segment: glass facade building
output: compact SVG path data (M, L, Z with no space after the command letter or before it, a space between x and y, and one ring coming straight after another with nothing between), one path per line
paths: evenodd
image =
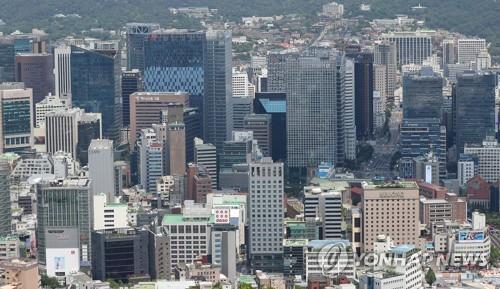
M127 23L126 26L127 57L127 70L138 69L141 71L144 71L144 41L147 36L152 32L156 30L160 29L160 25L152 23Z
M400 134L401 153L403 158L413 158L425 155L432 151L439 161L439 165L440 177L446 177L446 128L442 126L439 118L416 118L412 119L404 119L401 125Z
M31 149L31 145L33 144L33 125L32 127L33 119L32 90L19 88L9 89L0 89L0 107L1 114L0 116L2 129L0 133L2 143L0 145L0 152L19 152Z
M91 207L93 194L90 188L90 181L87 179L80 179L76 178L48 184L41 184L37 186L37 227L36 232L38 248L38 262L45 265L46 259L45 250L48 244L45 241L45 233L47 229L68 228L78 228L80 236L79 242L80 244L80 250L81 266L90 265L90 260L91 246L90 239L92 212Z
M0 157L0 220L2 220L0 223L0 237L4 237L11 234L11 215L12 217L11 209L10 186L9 187L10 166L8 160Z
M420 71L421 72L406 74L403 79L403 118L441 118L441 112L443 104L443 92L442 94L443 81L442 77L432 71L432 68L425 68Z
M256 93L254 101L254 112L257 114L267 114L271 116L271 127L272 135L271 133L272 149L271 154L274 161L280 160L284 161L286 158L286 143L287 139L286 128L286 93L271 93Z
M151 32L144 40L144 90L148 92L175 92L180 91L190 93L190 106L201 108L204 90L204 63L206 51L206 38L204 32L191 32L184 30L162 31Z
M122 119L121 84L120 80L121 74L119 51L108 51L104 52L88 50L74 46L71 46L71 74L72 102L74 106L82 108L87 112L97 112L102 114L103 137L114 140L116 144L120 144Z
M457 149L457 153L463 152L464 144L476 144L480 145L485 138L487 134L495 132L495 95L496 75L492 72L478 72L468 71L458 75L454 98L455 118L454 116Z
M0 82L11 82L15 81L15 56L14 39L10 37L0 37Z

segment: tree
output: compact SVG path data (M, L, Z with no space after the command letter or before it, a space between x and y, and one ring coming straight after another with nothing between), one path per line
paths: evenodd
M498 264L496 263L500 262L500 247L492 246L491 248L490 259L490 263L494 264Z
M434 272L433 272L432 268L429 268L426 274L425 275L425 279L426 281L429 285L430 286L436 281L436 277Z
M240 282L239 287L238 289L252 289L252 286L250 284L246 283L241 283Z
M48 287L53 289L56 288L61 287L57 279L58 278L53 277L49 277L45 274L41 276L41 283L42 287Z

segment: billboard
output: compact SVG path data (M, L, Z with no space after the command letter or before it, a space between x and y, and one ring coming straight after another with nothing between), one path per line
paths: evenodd
M484 231L459 231L458 234L458 240L461 241L475 241L480 242L484 241L485 238Z
M80 265L79 248L53 248L51 249L46 249L46 263L47 275L50 277L65 276L71 273L77 273L80 269Z
M218 224L228 224L230 221L230 209L228 208L219 208L215 209L215 223Z

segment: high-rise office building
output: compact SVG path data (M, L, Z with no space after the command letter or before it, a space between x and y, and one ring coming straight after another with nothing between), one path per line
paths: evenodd
M130 126L130 95L134 93L142 90L142 83L141 72L138 70L133 70L127 71L122 72L121 84L122 98L122 109L123 113L122 118L124 128Z
M120 58L121 54L119 50L89 50L81 48L75 46L71 46L71 85L72 105L85 109L85 111L95 113L101 113L103 124L103 133L104 137L114 140L116 145L121 143L122 112L121 95L121 84L120 79L121 75Z
M337 162L338 105L337 100L338 96L337 85L337 68L336 55L329 55L329 57L306 56L290 55L286 61L285 80L286 86L287 108L287 161L289 167L304 167L318 165L321 161Z
M35 127L41 128L45 123L45 118L47 113L59 110L63 110L68 107L67 103L62 100L62 99L55 95L47 95L43 100L35 104L35 117L36 115Z
M89 178L92 183L92 190L95 195L104 193L108 202L112 203L114 200L115 189L114 176L114 162L113 141L106 139L95 139L91 141L88 151L88 168Z
M457 41L458 63L468 65L475 61L480 52L486 49L486 40L477 38L478 39L474 39L458 39Z
M483 141L481 145L470 144L472 145L465 144L464 150L464 154L474 157L477 161L477 174L482 178L487 181L492 183L497 182L500 178L500 146L498 142L493 135L488 135ZM472 163L472 168L474 168L474 163ZM474 169L471 171L474 172Z
M419 73L411 73L404 76L403 81L403 118L407 119L412 118L441 118L443 102L443 78L438 74L433 72L432 68L426 67L421 69Z
M77 155L78 133L78 121L82 113L82 110L78 108L73 108L71 109L58 110L47 113L45 121L46 137L46 152L53 154L56 152L61 151L68 153L75 159Z
M397 53L396 44L387 41L383 41L376 44L374 51L374 65L381 65L385 67L385 80L386 82L385 87L386 91L381 93L386 96L391 103L393 101L394 93L396 89L397 81Z
M186 30L158 30L151 33L144 39L144 90L150 92L175 92L180 91L188 93L190 101L189 102L192 107L202 108L202 102L204 97L204 63L206 56L206 40L205 31L194 32Z
M83 178L67 178L69 179L59 180L45 184L41 183L37 185L37 226L36 231L38 250L38 262L45 265L48 261L46 259L47 254L46 249L52 245L47 242L47 234L51 231L69 229L77 229L77 238L80 263L85 266L90 266L91 245L90 238L92 219L92 197L93 197L90 180Z
M342 239L342 195L340 192L330 191L320 187L305 187L304 190L305 195L304 198L304 218L311 221L320 220L321 224L321 239Z
M486 135L495 131L495 88L496 78L494 73L490 72L475 72L469 71L461 73L457 76L457 81L454 100L455 114L454 121L457 149L457 154L463 152L465 144L480 144L485 139Z
M156 183L164 174L163 161L163 146L161 142L157 140L157 136L153 129L143 129L140 133L138 141L139 159L139 167L140 183L147 192L155 192L156 188Z
M393 32L389 34L385 34L381 36L382 40L385 40L396 45L396 59L399 66L407 64L422 64L428 57L432 55L432 39L435 33L434 31L405 31L403 32Z
M262 270L266 272L281 272L283 268L283 207L284 185L284 168L282 163L273 163L272 158L265 158L256 162L249 163L249 185L248 208L250 212L249 217L249 258L252 270Z
M156 30L160 29L160 25L152 23L127 23L126 26L127 57L127 70L137 69L144 72L144 41L149 34Z
M263 155L267 157L271 157L272 147L272 127L271 116L266 114L249 114L244 118L243 129L247 131L253 131L253 139L256 140L259 147Z
M16 57L16 82L23 82L27 88L32 88L33 92L33 103L35 104L41 101L50 93L54 93L53 63L53 56L50 54L18 54Z
M235 69L233 69L232 76L232 89L233 93L232 96L238 98L253 97L253 95L251 95L249 91L249 87L251 84L248 78L248 74L244 71L238 71Z
M354 64L354 76L355 112L356 118L355 116L356 135L358 140L364 140L371 139L373 135L373 88L374 84L373 69L373 54L368 52L360 52L362 53L348 54L348 57L353 58Z
M183 92L160 92L156 93L152 92L135 92L130 97L130 139L129 143L134 147L137 135L142 129L150 128L152 124L158 124L162 122L162 111L166 110L170 104L174 103L186 105L188 102L188 96Z
M447 66L449 64L453 64L457 63L457 45L455 39L444 39L442 43L442 66L443 68Z
M268 71L267 84L267 90L265 91L272 92L286 92L285 67L286 63L290 53L284 52L273 52L267 55L267 67Z
M11 82L15 81L15 57L14 38L9 36L0 36L0 83L5 82Z
M206 142L214 144L218 150L222 150L222 143L229 138L231 134L232 122L232 112L229 105L232 95L232 39L231 32L227 31L210 31L206 31L206 50L204 91L203 110L203 119L204 129L203 127L204 139Z
M33 109L34 111L32 89L28 88L26 89L17 84L10 84L4 85L0 84L0 122L2 125L2 129L0 132L0 152L7 152L28 150L32 148L34 143L33 132L33 126L34 122Z
M216 189L218 184L217 159L216 147L209 143L204 143L202 139L196 138L194 146L194 161L195 163L204 167L208 170L212 183L212 189Z
M11 220L12 215L11 210L10 185L9 187L10 166L7 159L3 158L0 154L0 218L3 222L0 222L0 237L4 237L11 234L11 227L12 229Z
M257 114L263 114L271 116L271 143L272 145L270 153L274 161L282 160L283 162L286 158L287 141L286 118L286 93L265 93L257 93L254 102L254 112Z
M183 175L186 170L186 150L185 144L186 142L185 127L184 123L180 122L174 122L168 124L168 130L167 145L168 149L167 153L167 157L169 164L168 169L165 173L169 175Z
M440 177L446 177L446 151L446 128L442 126L439 118L413 118L411 119L403 119L400 131L400 144L402 157L406 157L413 158L426 155L430 152L438 159L439 165Z
M230 105L232 110L232 130L234 131L239 130L243 130L244 126L244 118L248 115L252 113L253 109L253 98L247 97L232 97Z
M194 162L195 142L195 138L202 138L202 129L201 116L198 108L186 107L184 109L184 120L186 139L186 162Z
M54 63L55 95L63 99L71 100L71 46L59 46L54 49Z
M209 172L206 168L199 164L189 163L187 170L187 185L186 200L193 200L197 203L207 203L207 194L212 193L212 184Z
M78 121L78 134L77 155L77 159L82 167L88 164L88 150L92 140L97 139L102 139L102 117L100 113L82 113Z
M391 237L395 244L399 245L404 244L412 244L416 246L419 244L420 229L419 228L420 221L419 220L419 194L418 185L414 182L398 182L400 183L387 185L363 184L364 192L362 196L361 206L363 217L362 227L363 237L363 246L364 252L373 252L374 248L374 243L380 234ZM389 207L392 209L380 213L379 207Z

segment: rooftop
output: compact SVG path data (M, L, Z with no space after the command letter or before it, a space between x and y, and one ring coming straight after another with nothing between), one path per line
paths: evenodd
M212 218L212 216L200 217L199 216L195 217L189 217L185 216L182 214L166 214L163 218L162 224L181 224L187 222L210 222Z
M283 239L283 246L288 247L303 247L307 246L308 242L308 240L306 239Z
M312 240L308 243L307 247L316 250L320 250L326 246L343 246L347 247L350 246L350 242L347 240L341 239L337 239L339 240Z
M409 253L417 248L413 245L407 244L403 244L405 245L399 245L394 247L389 250L389 253L401 254L405 254Z
M363 189L366 190L388 189L417 189L419 188L416 182L414 181L402 181L391 183L376 184L370 181L371 182L364 182L363 185Z

